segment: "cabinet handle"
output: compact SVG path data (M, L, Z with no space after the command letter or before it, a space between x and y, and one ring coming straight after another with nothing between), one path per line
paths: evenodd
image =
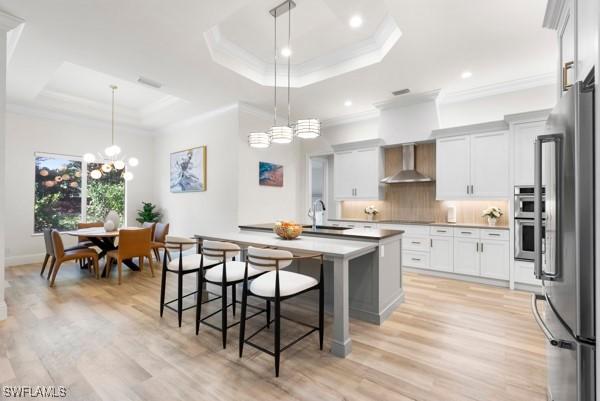
M474 194L474 186L471 184L470 186L471 194Z
M562 88L563 92L568 90L568 89L573 85L568 83L568 71L573 68L574 64L574 62L573 61L569 61L564 64L562 71Z
M469 232L461 231L461 234L471 235L472 233L473 232Z
M469 185L467 185L466 190L467 194L469 194Z
M496 233L488 233L489 236L500 236L500 234Z
M411 258L413 261L421 261L421 259L417 258L413 258L415 257Z
M412 244L415 244L420 245L422 243L418 241L411 241Z
M479 252L479 244L477 241L476 246L476 252Z
M436 230L436 232L441 233L445 233L448 231L444 230Z
M434 240L430 239L430 247L433 248L433 241Z
M484 252L483 243L481 243L480 250L481 254L482 253Z

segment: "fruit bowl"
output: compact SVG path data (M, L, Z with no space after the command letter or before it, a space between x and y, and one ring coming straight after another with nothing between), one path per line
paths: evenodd
M293 222L285 221L279 221L274 224L273 230L279 237L283 239L290 240L297 238L301 234L303 229L302 226Z

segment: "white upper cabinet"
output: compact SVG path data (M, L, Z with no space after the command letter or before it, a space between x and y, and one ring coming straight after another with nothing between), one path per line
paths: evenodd
M509 138L508 131L501 131L485 132L466 135L439 138L436 142L436 199L441 200L482 199L495 199L506 198L510 196L509 155Z
M546 128L546 123L543 119L542 121L537 121L524 123L514 124L512 129L514 137L514 185L534 185L534 143L537 136L549 133Z
M353 177L353 165L352 165L354 158L353 151L347 151L343 152L339 152L334 154L334 193L336 199L348 199L354 197L354 189L355 183Z
M470 139L471 145L471 196L479 198L503 198L509 195L509 149L508 132L503 131L501 132L484 133L472 135Z
M362 144L372 146L359 147L359 144L346 144L340 149L336 149L334 156L334 196L336 200L375 200L382 199L383 191L381 181L383 172L383 166L382 149L378 146L373 146L372 140Z
M470 183L470 165L469 163L470 143L468 135L459 137L443 138L438 140L436 144L436 195L437 199L458 199L468 197L470 193L469 187Z

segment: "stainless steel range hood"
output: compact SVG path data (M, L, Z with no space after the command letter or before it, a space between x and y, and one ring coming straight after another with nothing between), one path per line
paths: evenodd
M402 145L402 170L395 174L387 177L381 180L382 183L391 184L423 182L432 182L434 179L415 170L415 144L415 143Z

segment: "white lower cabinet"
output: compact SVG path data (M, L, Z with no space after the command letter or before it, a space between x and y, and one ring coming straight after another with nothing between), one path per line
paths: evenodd
M509 278L509 246L507 241L493 240L482 240L480 244L480 272L482 277L497 279L508 280Z
M403 266L418 268L428 268L429 264L429 253L425 252L406 250L402 251L402 262Z
M432 236L430 239L430 260L429 267L433 270L451 272L453 271L453 250L454 252L453 238L446 236Z
M454 267L453 271L457 273L478 276L480 275L480 259L478 250L479 248L479 239L474 238L454 237Z

